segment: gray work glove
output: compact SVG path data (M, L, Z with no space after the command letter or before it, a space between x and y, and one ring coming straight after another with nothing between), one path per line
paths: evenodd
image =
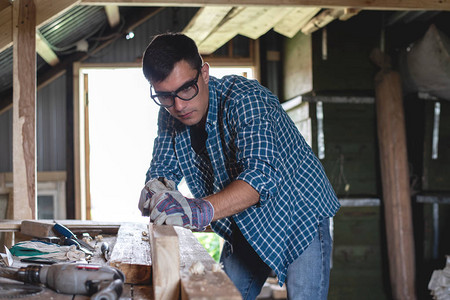
M193 230L202 231L211 223L214 215L214 208L210 202L201 198L187 198L177 191L165 191L167 192L158 193L153 196L150 202L150 211L151 209L150 220L158 225L165 224L179 226Z
M168 191L173 191L176 189L175 182L162 177L152 179L147 182L141 192L139 201L138 206L143 216L149 216L151 211L154 206L150 207L152 197L157 194Z

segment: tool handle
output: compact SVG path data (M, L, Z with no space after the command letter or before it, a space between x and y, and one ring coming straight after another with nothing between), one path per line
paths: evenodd
M76 237L73 233L72 231L71 231L65 226L61 224L55 222L54 226L53 227L54 229L65 237L70 239L72 238L76 239Z

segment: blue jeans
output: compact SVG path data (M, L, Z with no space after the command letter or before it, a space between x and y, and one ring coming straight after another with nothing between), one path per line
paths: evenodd
M320 222L316 236L313 241L298 259L289 265L287 275L286 284L289 300L312 299L327 299L329 283L331 246L331 239L329 229L329 218L325 218ZM251 300L256 298L259 294L271 270L260 258L245 239L235 224L233 230L233 242L232 240L233 253L225 258L222 254L221 261L224 266L225 271L242 295L244 300Z

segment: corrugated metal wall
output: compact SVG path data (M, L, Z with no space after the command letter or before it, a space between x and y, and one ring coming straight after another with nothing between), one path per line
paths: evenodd
M56 171L65 170L66 158L66 114L65 83L65 74L37 92L37 113L36 120L37 124L36 128L37 134L37 167L38 171ZM12 172L12 127L13 111L11 109L0 115L0 172Z
M37 171L56 171L65 170L66 166L66 92L65 87L66 78L64 74L45 87L38 91L37 116ZM154 35L171 31L181 31L195 14L199 8L166 8L146 22L134 29L135 38L128 40L123 37L90 58L86 62L104 63L133 62L139 61L146 47ZM12 172L12 109L0 115L0 172ZM12 64L12 57L9 62Z
M62 75L50 84L38 91L37 104L37 163L37 171L56 171L65 170L66 162L66 76Z
M85 62L105 63L126 62L135 62L140 60L146 47L154 35L171 31L174 32L181 31L188 23L198 10L198 8L181 8L174 7L170 8L165 8L160 12L146 22L137 27L133 30L134 38L129 40L123 38L119 39L111 45L100 51L90 58Z
M0 115L0 172L12 172L12 120L13 116L12 113L12 109L7 111Z

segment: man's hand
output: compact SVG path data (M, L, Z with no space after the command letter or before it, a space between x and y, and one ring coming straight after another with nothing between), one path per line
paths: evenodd
M209 225L213 218L214 214L214 209L212 205L209 201L199 198L187 198L177 191L169 191L154 195L152 202L156 204L153 208L150 215L150 220L157 224L157 225L166 224L185 227L190 229L202 231Z
M162 192L169 191L175 191L175 183L162 177L156 179L152 179L148 181L143 189L142 189L139 201L138 206L143 216L149 216L150 212L154 207L150 206L151 202L151 198L155 195Z

